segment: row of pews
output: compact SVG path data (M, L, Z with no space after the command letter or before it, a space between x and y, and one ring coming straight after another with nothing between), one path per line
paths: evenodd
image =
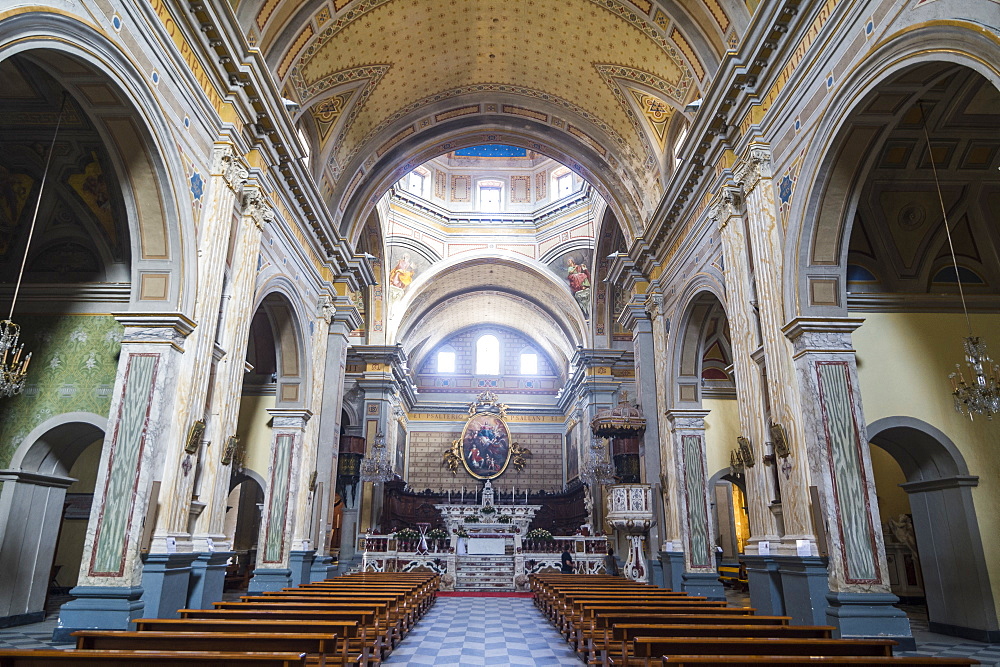
M81 631L73 633L77 641L76 650L0 650L0 667L39 667L43 665L149 665L157 667L225 666L256 667L289 667L300 665L367 665L380 663L435 602L440 576L432 573L360 573L259 595L244 595L239 601L214 603L214 609L181 609L177 619L136 619L134 631Z
M790 626L790 617L756 615L753 608L733 607L721 602L604 575L539 574L530 576L535 603L587 663L598 665L689 665L693 666L774 665L970 665L979 663L972 659L912 657L893 657L892 648L897 642L886 639L833 639L833 626Z

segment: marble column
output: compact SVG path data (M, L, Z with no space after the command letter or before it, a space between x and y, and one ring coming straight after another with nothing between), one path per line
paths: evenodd
M151 495L161 443L175 417L176 386L185 340L195 324L183 315L130 313L116 317L125 328L109 416L85 541L78 585L70 592L76 599L63 605L53 637L58 641L68 641L73 631L85 629L127 629L130 621L140 616L142 611L142 565L139 555L143 525L155 513L156 501Z
M177 394L174 419L175 427L167 438L156 525L150 554L171 553L166 540L172 539L178 552L192 551L190 533L192 496L196 477L192 470L199 466L204 468L202 473L211 479L216 477L219 457L214 454L224 448L225 442L207 440L205 429L195 443L191 441L191 429L197 424L206 429L206 410L208 406L210 381L216 356L216 338L227 256L235 206L248 175L246 166L231 143L221 142L214 147L206 206L201 219L198 242L197 277L193 316L197 325L188 342L179 380L173 389Z
M645 295L633 295L632 299L625 307L619 319L633 334L633 349L636 375L635 382L638 393L638 401L646 422L640 453L642 457L644 481L651 486L654 499L662 499L661 477L663 469L672 469L674 465L671 447L664 447L660 438L660 405L666 401L660 395L665 396L664 379L657 377L657 348L666 344L666 340L658 341L653 336L653 323L647 311ZM649 530L649 545L652 550L662 544L671 546L669 550L675 550L679 540L679 515L672 507L665 518L661 503L653 501L653 520ZM651 582L658 585L664 585L661 559L648 559L647 566ZM651 305L665 333L665 321L655 299ZM661 365L665 364L660 350Z
M314 503L316 514L315 556L309 574L309 581L319 581L333 576L336 569L332 564L330 539L333 503L336 492L341 421L349 333L361 325L361 317L350 298L345 296L338 296L326 305L323 316L327 319L324 362L322 366L315 364L314 368L323 368L322 377L315 380L313 385L319 387L317 428L319 440L316 465L318 496ZM351 544L355 544L352 529Z
M680 536L683 543L683 570L681 577L683 590L715 600L725 600L725 595L716 570L714 545L715 541L712 529L710 491L707 484L704 417L709 413L704 410L671 410L666 412L666 421L670 423L671 439L670 444L674 450L673 467L665 473L675 482L671 485L677 512L680 516Z
M258 549L258 561L248 588L251 593L279 590L292 584L291 562L292 542L298 498L301 488L297 480L301 477L302 441L306 425L312 414L308 409L268 409L272 417L273 429L271 452Z
M820 509L825 526L828 557L829 606L825 611L825 622L838 628L838 637L886 637L912 644L909 622L904 612L892 606L898 599L890 592L887 567L868 441L862 408L851 332L863 322L858 318L835 318L825 319L801 317L789 323L785 331L794 348L794 361L802 394L808 462L818 493Z
M765 453L764 445L769 439L765 410L766 403L761 370L754 353L762 346L755 305L757 301L743 209L742 193L735 187L725 187L713 202L709 215L719 227L724 259L724 276L727 296L726 313L730 329L734 373L741 432L749 441L755 464L745 468L746 498L751 536L743 558L748 570L751 605L765 613L775 615L785 614L779 569L769 553L770 543L780 543L780 534L775 515L769 508L776 497L772 472L763 462ZM758 545L762 542L767 545L766 553L759 553Z
M237 445L236 434L254 297L254 287L263 226L273 221L273 215L260 188L248 187L243 194L242 211L236 233L229 284L225 294L218 338L222 356L216 364L215 377L210 393L205 437L209 444L203 457L198 496L205 508L196 520L192 537L192 550L200 555L194 563L196 573L201 564L205 564L204 579L192 585L188 603L189 608L207 608L222 597L225 572L210 564L219 560L219 554L229 554L232 547L225 533L226 504L230 490L232 456Z

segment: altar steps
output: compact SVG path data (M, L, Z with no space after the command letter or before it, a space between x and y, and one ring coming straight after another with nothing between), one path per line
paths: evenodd
M456 565L456 574L455 591L495 592L514 591L514 560L512 555L498 556L473 555L457 557Z

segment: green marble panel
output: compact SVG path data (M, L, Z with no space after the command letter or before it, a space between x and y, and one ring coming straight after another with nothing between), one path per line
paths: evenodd
M846 563L846 577L849 582L872 582L878 579L869 511L862 471L862 466L848 375L848 368L845 362L818 362L817 369L821 402L829 450L829 456L837 504L835 515L841 528L843 549Z
M111 446L108 476L102 509L97 528L95 552L90 571L91 576L118 576L122 571L129 523L136 494L136 481L140 473L141 454L145 439L148 412L152 399L159 354L134 354L129 357L125 373L125 384L117 423L111 427L116 430Z
M690 559L692 566L707 567L713 564L709 559L710 551L709 544L707 511L705 497L705 478L701 437L696 435L682 435L685 477L685 488L688 508L690 552Z

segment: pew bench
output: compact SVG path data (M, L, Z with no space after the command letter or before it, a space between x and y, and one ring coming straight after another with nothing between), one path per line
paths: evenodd
M184 651L237 653L241 652L264 653L305 653L318 658L318 663L321 667L330 664L344 664L337 652L338 644L336 634L298 633L226 633L222 632L200 633L190 632L76 631L76 650Z
M664 656L719 655L743 656L768 655L814 656L818 655L872 657L892 657L892 647L898 644L892 640L876 640L822 639L720 637L708 641L699 637L663 637L639 636L632 639L631 654L643 665L661 665Z
M808 667L814 665L848 665L853 667L888 665L898 667L921 667L929 665L938 665L951 666L980 664L977 660L965 658L941 657L892 657L870 656L861 657L851 656L788 656L774 655L752 656L734 656L706 655L704 656L662 656L663 664L672 666L707 667L732 667L737 666L752 667L760 665L788 665L802 667Z
M77 667L103 667L107 665L119 665L123 667L134 667L138 665L151 665L157 667L303 667L306 663L306 654L290 652L276 653L239 653L190 651L70 650L14 650L0 649L0 667L51 667L56 664Z

